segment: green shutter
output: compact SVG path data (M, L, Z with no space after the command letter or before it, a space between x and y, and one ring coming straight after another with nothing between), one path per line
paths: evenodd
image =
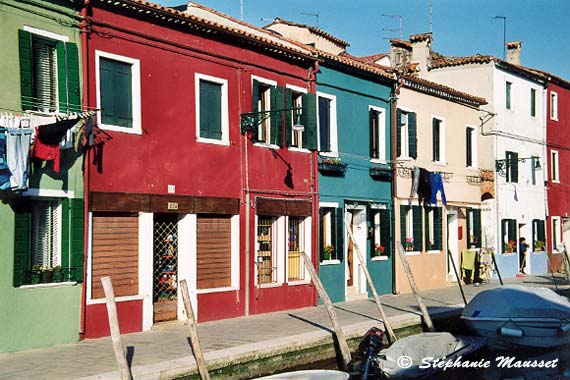
M419 206L413 206L413 222L414 244L413 242L414 247L414 251L423 251L422 226L422 208Z
M289 110L293 108L293 91L288 88L285 91L285 107L288 111L285 112L286 116L285 133L285 142L286 146L290 147L292 143L292 132L293 134L292 126L297 121L292 119L293 111Z
M425 227L425 237L424 235L425 240L425 244L426 250L430 250L432 249L432 245L430 244L429 235L430 231L429 218L429 214L430 208L425 207L427 208L424 208L425 222L424 229ZM435 222L435 214L434 216L434 224ZM435 244L435 239L434 242Z
M378 131L379 125L378 127L376 122L378 113L376 110L370 109L369 112L369 157L375 159L379 158L378 155L378 143L379 145L378 136Z
M539 220L538 223L538 240L539 240L546 244L545 231L545 221L543 220ZM545 248L546 250L546 247Z
M301 122L304 127L303 140L303 147L310 150L317 150L317 101L316 94L302 94L302 107Z
M384 210L380 210L380 234L381 238L380 241L381 245L385 247L385 255L391 254L391 225L390 210L386 209L382 209Z
M335 250L337 259L342 261L344 252L344 213L343 208L336 208L335 212L336 220L335 226L336 228L335 235L336 233L336 243Z
M276 112L271 115L271 130L270 135L271 139L271 143L279 146L283 146L283 112ZM284 88L280 86L273 87L273 85L270 90L271 107L271 111L275 111L283 109Z
M512 164L511 169L512 167L511 174L511 182L516 183L518 183L518 153L512 153L513 160L511 162Z
M68 92L69 107L71 112L80 112L82 107L81 106L80 80L79 55L78 48L75 43L66 43L67 73L67 80L68 84L67 88Z
M66 46L65 42L59 40L56 44L57 68L57 79L59 108L59 112L66 113L69 111L68 104L69 104L68 95L67 69Z
M473 215L474 233L476 241L476 246L477 248L481 248L481 210L479 209L472 209Z
M16 211L15 215L14 242L14 271L13 282L14 288L29 283L29 271L31 268L31 243L30 239L31 223L31 215L29 212L21 211Z
M432 118L432 160L435 161L439 161L439 127L438 120L434 118Z
M258 81L254 79L252 81L252 112L254 113L259 112L258 104L259 96L259 81ZM252 131L252 140L255 141L259 141L258 132L259 126L255 125Z
M530 105L530 113L532 117L536 116L536 90L532 89L531 88Z
M516 233L516 220L512 219L509 219L508 222L508 238L510 242L511 240L515 242L516 247L518 247L518 243Z
M504 253L505 253L505 245L508 241L508 237L507 236L507 241L505 241L505 235L507 234L508 230L508 221L507 219L503 219L502 221L501 219L501 233L500 242L501 252Z
M406 232L406 228L407 210L410 209L406 206L400 206L400 232L401 230L400 236L400 240L403 247L406 248L406 237L407 239Z
M471 128L466 128L466 166L469 167L473 166L472 157L473 157L472 152L472 133L473 129Z
M23 30L19 30L19 53L20 73L21 95L21 104L23 110L29 110L33 109L33 77L32 50L31 33Z
M434 249L438 250L442 250L442 236L443 232L442 223L442 208L437 207L435 208L434 209L434 242L435 244Z
M129 64L105 58L100 58L100 82L102 123L105 124L129 128L133 128L132 91L132 66Z
M409 152L409 156L414 159L417 158L417 120L416 113L410 112L408 115L408 122Z
M397 157L401 157L401 140L402 136L401 132L402 124L401 118L402 120L402 111L399 109L397 109L397 129L396 127L397 139L396 145L397 153Z
M71 277L66 277L67 280L83 281L83 248L84 226L84 216L83 199L70 199L66 198L62 200L62 256L61 265L65 273L69 273Z
M466 243L468 249L471 248L471 238L470 233L471 229L470 214L474 213L473 212L473 209L469 208L466 208L466 231L465 235L466 239Z
M324 260L324 232L323 223L324 219L325 209L321 207L320 209L319 207L319 218L318 222L319 230L319 236L318 234L319 239L318 243L319 251L319 260L322 261ZM331 241L333 241L332 238L331 236Z
M221 117L222 113L222 85L215 83L201 80L199 81L200 101L200 137L205 138L220 140L222 139L222 121Z

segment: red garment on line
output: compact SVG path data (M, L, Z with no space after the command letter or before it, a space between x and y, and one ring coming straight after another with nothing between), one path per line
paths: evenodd
M36 137L32 149L31 153L32 157L35 157L47 161L54 161L54 165L53 168L54 172L58 173L60 169L60 149L59 144L55 145L48 145L41 142L38 137L38 132L36 129Z

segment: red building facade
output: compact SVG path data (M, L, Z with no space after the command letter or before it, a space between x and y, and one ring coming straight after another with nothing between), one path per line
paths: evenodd
M547 234L546 244L549 255L550 271L560 271L564 260L561 254L563 250L561 242L565 244L566 249L570 249L570 137L568 133L570 129L570 83L556 77L551 77L547 90L547 123L547 152L548 162L547 169L547 197L548 203Z
M98 109L92 150L86 164L85 183L88 190L87 208L85 301L82 324L85 337L109 335L101 276L112 276L122 333L145 330L160 322L186 318L178 284L185 278L199 322L315 305L316 295L304 266L302 251L316 257L316 234L312 222L317 204L314 105L314 60L306 48L198 5L186 11L173 10L139 0L118 1L91 1L85 12L83 55L86 106Z

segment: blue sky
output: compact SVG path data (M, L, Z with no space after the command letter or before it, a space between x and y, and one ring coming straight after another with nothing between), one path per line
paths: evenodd
M492 18L496 16L507 16L507 41L522 41L522 65L548 71L570 81L570 0L433 0L433 27L434 38L433 49L445 55L459 56L479 54L503 57L503 20ZM429 0L289 0L285 1L263 0L242 0L244 5L244 21L259 26L267 25L270 19L276 17L316 26L316 17L304 14L318 14L318 27L350 43L349 53L360 56L389 51L389 38L399 38L399 31L386 31L382 29L399 29L399 20L381 15L402 15L403 34L405 40L411 34L429 32ZM240 0L202 0L198 2L240 19ZM154 0L162 5L171 6L185 4L185 0Z

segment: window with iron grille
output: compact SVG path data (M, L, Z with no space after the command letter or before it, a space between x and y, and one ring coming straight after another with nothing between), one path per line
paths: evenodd
M304 218L298 217L288 217L288 250L287 254L288 258L288 281L303 280L305 271L303 261L302 253L304 250Z
M276 231L274 231L274 226L276 223L276 218L267 216L258 216L257 227L257 243L256 262L257 268L258 284L269 284L277 282L276 271L276 260L275 256L276 244Z

